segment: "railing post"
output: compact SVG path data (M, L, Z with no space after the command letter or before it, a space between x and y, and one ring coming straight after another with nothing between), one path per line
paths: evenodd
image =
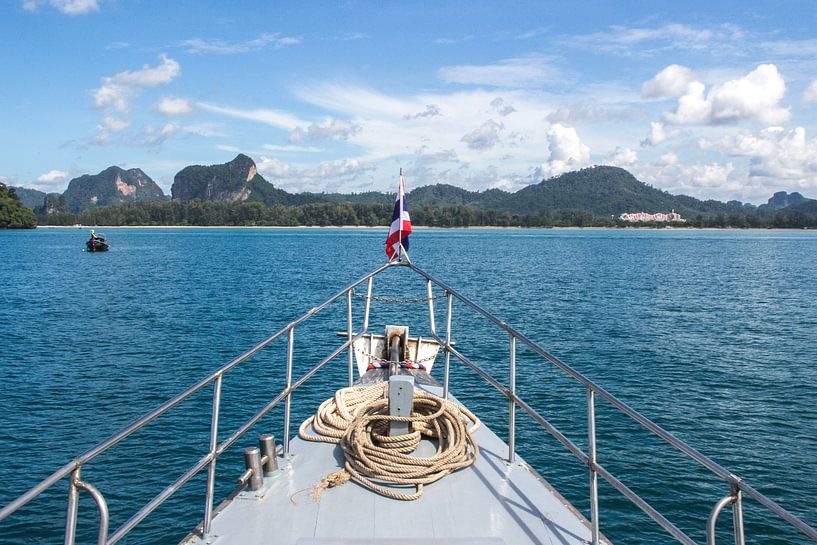
M97 506L100 517L97 542L98 545L106 545L108 540L109 512L106 501L98 489L92 485L78 480L74 485L78 488L86 491L91 495Z
M354 343L350 342L353 337L352 310L352 291L350 288L347 292L346 303L347 301L347 339L349 339L350 343L348 351L348 385L351 387L354 383L354 375L353 371L354 361Z
M287 359L286 380L286 385L287 393L285 405L283 443L283 453L285 457L289 455L290 432L291 402L292 393L290 390L292 386L293 357L294 341L294 327L290 327L288 334Z
M718 517L722 509L727 505L736 501L736 496L729 495L718 501L713 508L707 521L706 532L707 545L715 545L716 533L716 526Z
M431 280L427 280L427 291L429 314L429 320L430 330L433 336L436 336L436 328L434 307L433 300L433 288Z
M210 436L209 451L212 457L208 469L206 496L204 517L203 524L203 535L205 538L210 534L213 508L215 479L216 475L218 422L219 421L221 388L223 375L219 374L214 381L213 399L212 406Z
M446 335L445 357L444 366L443 399L448 399L449 387L450 363L450 346L452 323L452 304L453 300L451 291L446 293L447 299Z
M75 541L77 515L78 509L79 490L76 484L80 479L81 467L76 467L72 472L69 481L69 491L67 511L64 541L64 545L74 545Z
M733 490L732 490L735 501L733 507L733 518L735 538L735 545L745 545L744 528L743 513L742 492L737 486L733 485Z
M597 460L596 443L595 395L595 391L588 387L587 392L588 441L589 490L590 498L590 516L592 545L598 545L599 541L598 484L598 476L595 468Z
M515 453L515 414L516 404L514 399L516 391L516 337L510 333L509 340L509 388L511 396L509 399L508 444L508 462L511 463L514 461Z
M365 301L365 305L363 326L362 331L367 332L368 330L370 314L370 306L372 294L373 277L369 277L367 283L367 293Z

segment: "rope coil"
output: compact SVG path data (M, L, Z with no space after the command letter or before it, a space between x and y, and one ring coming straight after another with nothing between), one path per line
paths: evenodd
M316 414L303 422L299 429L299 436L304 440L338 443L345 456L344 469L327 475L312 493L317 499L325 489L346 482L350 477L367 488L385 496L400 500L415 500L422 496L424 485L434 482L454 471L472 465L478 456L478 447L472 434L480 425L479 419L464 407L419 389L414 390L414 403L411 417L388 416L387 382L371 386L343 388L321 404ZM434 439L436 443L436 453L430 456L416 456L414 452L423 437ZM412 431L408 434L392 436L388 435L390 422L410 422ZM415 487L414 493L399 492L399 488ZM306 431L311 426L315 434Z

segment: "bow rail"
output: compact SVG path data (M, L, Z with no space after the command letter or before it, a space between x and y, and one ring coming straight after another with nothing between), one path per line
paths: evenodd
M353 366L354 342L368 332L373 281L376 276L395 265L410 269L425 279L427 285L428 319L432 336L444 349L443 396L448 397L450 376L451 354L501 393L508 400L508 461L513 462L515 455L516 407L520 409L558 441L589 469L590 524L592 543L596 545L601 541L598 495L598 476L604 479L681 543L692 545L697 543L606 469L596 460L596 433L595 400L600 397L639 425L712 473L729 485L728 493L714 506L706 523L707 545L714 545L716 520L724 506L732 505L735 545L744 545L743 498L751 498L817 543L817 531L774 501L752 487L742 479L662 428L550 353L538 344L443 282L408 261L391 261L377 268L340 290L323 302L203 379L69 462L0 510L0 523L28 503L65 478L70 476L64 544L75 545L79 491L87 491L96 503L100 519L98 530L98 545L115 545L185 484L206 469L207 477L201 533L210 536L213 511L217 459L275 407L284 402L283 455L289 454L292 394L321 369L347 350L348 378L350 386L354 381ZM208 452L112 533L108 533L108 505L103 495L95 486L79 479L83 466L205 388L212 385L213 392ZM522 343L539 356L585 387L587 402L587 453L575 444L516 393L516 342ZM228 372L285 336L287 340L286 387L226 439L218 443L222 383ZM509 372L506 386L454 347L452 340L452 310L455 299L508 335ZM347 339L304 375L292 381L295 328L345 296ZM361 330L354 334L352 308L352 299L355 288L366 283L364 316ZM445 338L441 337L436 328L434 301L441 297L433 295L433 286L443 290L446 301ZM255 461L256 467L267 466L276 455L274 451Z

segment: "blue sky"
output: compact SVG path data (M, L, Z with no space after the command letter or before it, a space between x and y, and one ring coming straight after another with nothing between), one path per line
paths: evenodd
M493 187L513 190L557 174L595 164L618 164L655 187L698 197L761 203L779 189L817 198L817 9L812 2L695 2L242 2L94 0L1 0L0 5L0 181L48 191L63 191L71 178L115 165L141 168L169 193L175 173L186 165L224 163L241 151L251 156L266 179L287 191L393 191L399 167L406 172L407 188L443 182L479 191Z

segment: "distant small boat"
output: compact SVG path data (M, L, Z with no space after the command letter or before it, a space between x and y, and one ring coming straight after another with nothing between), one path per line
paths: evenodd
M86 243L87 251L91 252L106 251L109 249L109 245L107 241L104 237L105 236L97 235L91 237Z

